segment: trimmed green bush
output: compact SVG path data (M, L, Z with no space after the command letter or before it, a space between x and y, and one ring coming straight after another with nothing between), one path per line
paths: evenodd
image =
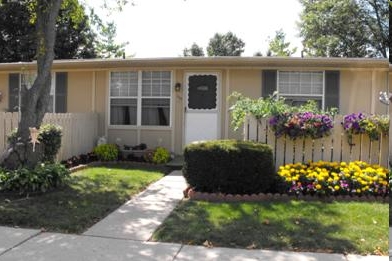
M10 191L17 192L21 194L24 194L32 192L45 192L52 189L60 186L66 184L69 178L70 173L68 169L64 166L60 164L42 164L37 165L32 171L26 168L22 168L15 170L4 170L0 169L0 191Z
M170 154L168 150L162 147L157 147L159 148L156 148L153 155L152 162L155 164L163 164L168 162L170 158Z
M119 151L117 145L113 144L101 144L97 146L96 146L93 151L96 156L97 156L99 160L104 161L112 161L117 160Z
M271 148L265 144L249 142L229 140L220 140L216 141L210 141L187 145L184 151L184 155L185 163L183 169L183 174L189 185L195 188L197 191L214 193L219 192L227 194L242 194L263 193L270 192L271 187L275 184L277 177L274 169L273 160L273 154Z
M54 163L57 154L61 146L62 130L62 129L59 125L45 124L47 125L42 125L39 130L39 134L38 139L40 142L44 144L44 150L43 161L46 162Z

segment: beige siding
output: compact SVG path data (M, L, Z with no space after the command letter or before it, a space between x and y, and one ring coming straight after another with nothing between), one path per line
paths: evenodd
M254 99L261 97L261 88L262 76L261 70L251 70L253 69L248 70L244 69L240 70L230 70L230 75L229 79L230 81L230 85L229 94L224 97L226 99L228 95L229 95L235 91L240 93L247 97L250 97ZM243 134L242 136L243 131L241 128L236 131L235 132L231 126L231 118L230 116L227 122L228 134L228 138L233 139L243 139ZM231 102L228 106L229 109L232 104Z
M67 112L71 113L78 112L92 112L92 97L91 99L92 91L92 72L68 72L68 85L67 108Z
M99 115L98 126L98 135L101 136L105 135L106 129L108 125L107 121L107 117L106 115L108 108L107 102L108 100L107 96L108 94L108 80L107 75L108 75L106 71L99 71L101 72L96 72L95 77L95 110L98 114Z
M124 144L125 145L133 146L137 145L137 131L128 129L127 130L123 129L112 129L108 130L108 142L111 143L117 143L122 149Z
M372 96L372 75L371 71L341 71L340 90L340 114L346 114L356 112L371 112L371 104L370 100Z
M0 102L0 112L3 112L8 110L8 103L9 99L8 94L8 74L0 74L0 91L2 94L2 96Z
M141 130L140 137L140 142L146 144L148 148L153 149L159 146L160 146L164 147L170 151L171 151L171 130Z

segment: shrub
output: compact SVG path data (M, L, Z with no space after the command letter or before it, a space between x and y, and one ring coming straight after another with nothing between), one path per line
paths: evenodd
M156 164L163 164L168 162L170 158L170 154L168 150L162 147L157 147L159 148L156 148L153 155L152 162Z
M59 164L46 164L42 163L37 165L33 170L22 168L15 170L4 170L0 169L0 191L14 191L23 194L31 192L45 192L49 190L60 186L66 184L69 178L70 172L63 165Z
M56 125L49 124L45 124L40 127L39 131L38 140L43 146L43 154L42 161L47 162L54 163L57 154L61 146L62 129L60 126ZM7 140L9 144L16 144L18 140L17 133L17 128L16 128L8 135Z
M291 193L300 194L338 195L380 195L385 196L388 192L388 175L389 173L387 169L378 165L373 165L360 161L356 161L348 163L344 162L328 162L321 161L317 162L310 162L307 164L298 163L294 164L288 164L279 168L278 173L286 183L287 192Z
M58 152L61 146L62 129L60 126L49 124L45 124L47 125L42 125L39 130L39 134L38 139L44 146L44 150L43 161L53 163Z
M96 156L97 156L99 160L104 161L110 161L117 160L119 151L117 145L113 144L101 144L97 146L96 146L93 151Z
M202 192L217 192L235 194L248 194L264 192L269 192L271 186L275 181L276 176L274 171L272 150L268 145L257 143L228 140L202 142L188 145L184 151L184 155L185 163L183 169L183 174L189 185Z

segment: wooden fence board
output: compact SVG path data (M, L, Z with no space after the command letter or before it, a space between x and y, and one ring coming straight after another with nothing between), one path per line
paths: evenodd
M84 153L90 152L94 147L97 137L98 116L94 113L66 113L62 114L50 113L46 113L42 124L53 124L61 126L63 131L62 144L57 157L58 160L68 159L69 158ZM6 138L14 128L18 127L18 113L9 113L1 112L0 115L0 154L6 149L7 145Z

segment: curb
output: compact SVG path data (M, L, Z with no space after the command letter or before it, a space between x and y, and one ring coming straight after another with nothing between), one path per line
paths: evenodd
M303 194L296 195L264 193L254 194L249 195L247 194L243 195L235 194L211 193L199 192L191 188L184 189L184 196L192 200L200 200L212 202L268 202L272 200L279 201L301 200L306 201L313 201L330 202L337 201L346 202L350 201L355 202L372 202L389 203L389 197L363 196L356 196L344 195L330 196L326 197L315 195L316 196L308 195L301 195Z

